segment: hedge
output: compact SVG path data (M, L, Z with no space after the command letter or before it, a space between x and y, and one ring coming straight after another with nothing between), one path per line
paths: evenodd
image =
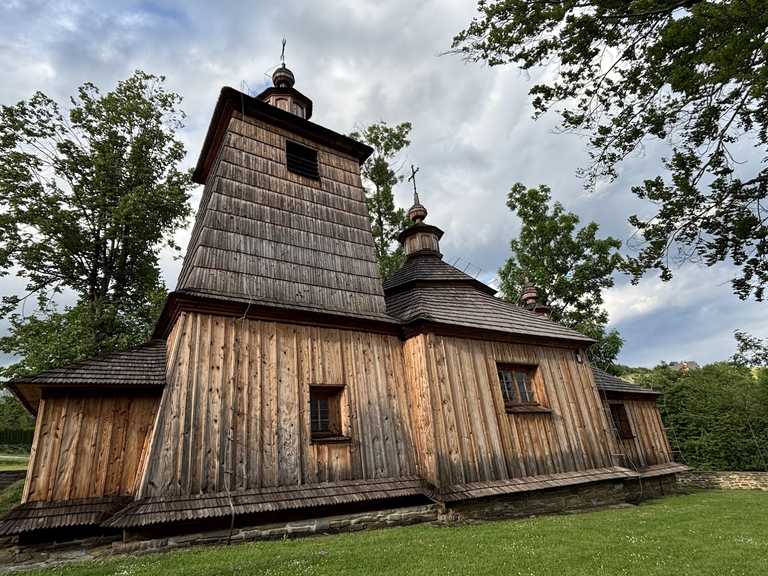
M34 428L0 428L0 445L32 445L34 433Z

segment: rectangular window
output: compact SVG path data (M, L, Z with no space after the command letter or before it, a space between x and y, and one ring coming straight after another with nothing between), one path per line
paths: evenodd
M626 409L624 404L610 404L611 416L616 430L620 439L632 439L634 436Z
M318 156L317 151L288 140L286 140L286 159L287 169L292 172L314 179L319 179Z
M537 366L523 365L497 364L499 383L506 413L550 413L551 411L546 405L546 398L538 397L536 390ZM543 393L541 387L539 391Z
M310 431L312 442L341 442L350 441L349 437L342 435L341 405L344 385L311 385L309 389Z

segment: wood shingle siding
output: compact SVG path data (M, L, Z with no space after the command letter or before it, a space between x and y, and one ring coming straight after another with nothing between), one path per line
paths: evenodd
M4 536L41 530L83 526L97 526L112 517L114 513L123 508L131 502L132 498L128 497L104 497L102 498L93 498L77 499L59 502L37 501L21 504L5 515L0 523L0 536Z
M230 496L235 515L252 514L355 503L423 495L428 489L423 479L415 476L396 478L342 481L296 486L287 486L233 491L229 497L226 493L208 494L199 494L171 497L149 497L131 504L106 523L106 527L132 528L167 522L191 520L202 518L228 517L232 512Z
M49 370L33 375L6 382L5 385L12 390L32 414L37 413L43 389L64 387L68 388L119 387L127 386L136 389L146 387L153 388L165 386L165 366L166 346L164 340L156 339L142 345L126 349L102 356L92 358L73 364Z
M178 284L178 291L188 290L226 298L244 298L249 300L325 310L363 318L386 319L385 306L359 171L359 160L260 120L246 117L235 110L222 137L222 146L211 166L200 214L196 222ZM291 173L285 164L285 143L288 138L318 151L320 179L316 180Z

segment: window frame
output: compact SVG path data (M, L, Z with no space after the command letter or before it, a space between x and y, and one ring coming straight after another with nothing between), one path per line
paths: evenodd
M343 426L341 414L341 406L345 385L341 384L309 384L308 415L309 432L311 443L338 443L351 442L351 438L343 434ZM313 430L314 423L319 421L322 427L322 419L316 417L322 413L322 408L314 409L312 405L314 401L327 401L327 421L328 427L324 429Z
M286 139L285 143L286 165L287 170L292 173L314 180L320 180L319 161L318 150L309 147L294 141Z
M506 413L549 413L553 412L542 401L542 392L539 380L539 366L537 365L501 362L497 362L497 384ZM517 374L524 375L526 380L524 386L527 391L527 398L523 399L520 393L520 383L517 378ZM514 400L509 399L510 386L504 384L502 373L508 373L511 377L511 389L514 395Z
M621 440L631 440L636 437L632 425L626 406L623 402L611 402L609 405L611 419L614 429Z

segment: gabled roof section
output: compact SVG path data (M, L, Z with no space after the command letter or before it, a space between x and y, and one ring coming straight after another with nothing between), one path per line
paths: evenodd
M103 387L107 386L160 387L166 385L166 340L156 339L142 345L49 370L33 375L6 382L6 386L14 392L29 410L35 413L40 399L40 389L44 387Z
M626 394L642 394L650 397L663 395L660 392L645 388L640 386L616 377L600 369L593 366L592 369L596 385L599 391Z

